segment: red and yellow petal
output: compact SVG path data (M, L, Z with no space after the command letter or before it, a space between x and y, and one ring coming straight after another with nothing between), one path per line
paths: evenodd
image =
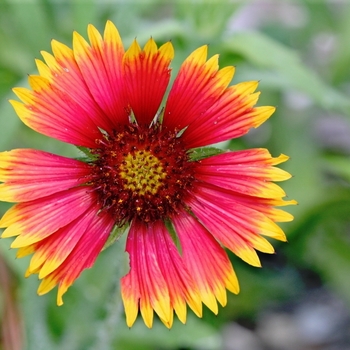
M285 194L281 187L271 181L281 181L289 179L292 176L287 172L274 166L274 165L287 160L289 158L284 155L274 158L270 154L266 149L252 149L243 151L229 152L224 153L204 159L197 163L196 170L196 179L205 182L242 194L252 196L264 198L283 198Z
M154 240L154 245L158 260L159 266L168 286L170 298L171 306L175 311L179 319L182 323L186 323L186 302L198 317L202 317L202 307L199 293L198 293L197 288L189 272L186 268L174 243L169 233L163 223L157 223L153 226L154 234L150 235L150 238Z
M135 221L131 226L128 236L126 250L129 254L130 262L130 272L122 278L121 283L122 296L125 308L127 325L131 327L137 316L138 306L142 316L147 327L151 328L153 324L153 310L157 313L162 320L164 320L166 325L170 324L172 317L170 298L168 287L160 269L154 249L154 247L150 240L152 226L148 227Z
M46 197L23 203L16 204L6 212L0 221L0 227L7 227L3 232L1 237L5 238L14 236L18 236L13 242L11 248L18 248L30 245L44 239L71 222L81 215L89 208L95 205L96 200L93 194L87 191L86 187L78 187L72 189L63 191Z
M37 58L36 63L40 76L49 80L50 84L61 91L69 91L70 98L76 102L80 106L81 106L98 127L105 129L108 127L108 119L106 122L106 116L94 99L87 85L75 60L73 50L61 43L53 39L51 43L53 55L47 52L43 51L41 53L44 59L45 63Z
M223 196L221 192L214 189L198 186L195 192L195 197L188 202L191 209L196 216L221 244L229 249L246 262L254 266L261 266L256 250L266 253L274 253L274 248L262 235L274 238L283 241L287 240L283 231L278 225L276 225L270 218L260 211L251 208L238 200Z
M0 184L0 200L10 202L25 202L48 196L66 189L78 186L88 181L90 171L87 164L76 160L37 150L25 149L16 149L6 152L0 152L0 181L5 183Z
M93 98L105 114L105 119L100 127L104 127L107 132L111 133L118 124L124 123L128 123L129 112L125 84L122 74L122 63L124 52L122 41L116 28L109 20L105 26L104 37L102 37L95 27L91 25L88 26L88 35L90 44L79 34L75 32L73 36L73 50L75 59L88 88Z
M33 90L22 88L16 88L13 90L23 103L13 100L10 101L20 119L29 127L43 134L71 144L88 147L92 148L96 146L95 139L101 137L101 133L96 125L91 119L82 106L72 99L68 93L59 89L50 83L48 79L38 76L29 76L29 82Z
M131 228L128 238L126 249L130 257L130 272L122 280L122 294L127 320L127 325L131 327L137 316L139 308L146 325L151 328L153 320L153 309L157 313L164 324L169 328L172 326L174 310L181 322L186 323L186 303L201 318L202 312L201 299L194 281L186 267L170 235L163 222L157 222L147 226L140 223L134 223Z
M295 200L284 200L285 192L270 181L283 181L289 178L291 174L274 166L285 161L289 158L283 154L277 157L272 157L266 149L252 149L241 151L225 153L204 159L197 163L196 168L196 178L202 182L196 184L196 191L199 190L204 194L209 193L213 196L219 197L235 203L239 203L264 215L274 222L285 222L293 220L293 215L275 207L298 204ZM279 233L275 238L280 239Z
M218 306L216 300L224 307L227 301L226 289L236 294L240 291L237 278L230 261L225 251L208 231L194 218L186 213L182 214L172 218L173 224L180 241L183 260L198 288L203 303L216 314L218 313Z
M139 125L149 125L154 118L158 110L161 103L170 79L170 70L169 65L174 56L174 50L172 45L169 41L158 49L156 44L152 38L145 44L143 51L135 39L132 44L125 54L123 61L123 68L125 83L127 87L128 99L130 106Z
M200 117L190 121L183 137L187 147L192 148L204 146L239 137L245 134L252 128L257 128L273 114L275 108L270 106L254 107L259 97L259 93L254 93L257 87L258 83L254 81L250 82L244 82L230 87L203 112Z
M234 72L234 67L226 67L219 70L218 59L218 54L207 60L207 46L203 46L196 50L184 61L174 82L172 87L165 107L163 124L169 128L174 129L181 130L189 125L199 118L203 122L202 116L219 98L223 93L232 79Z
M29 267L27 271L27 275L34 273L35 271L39 271L39 279L43 278L55 270L64 262L80 240L87 228L92 227L92 221L98 211L98 207L93 206L67 225L62 227L51 235L35 244L34 253L31 259Z
M91 267L104 246L113 227L114 221L110 216L102 213L98 214L95 207L91 206L88 213L84 214L89 218L85 222L85 226L82 222L81 227L83 231L79 240L69 254L61 264L57 264L55 270L48 274L43 273L38 277L44 277L38 289L38 294L41 295L47 293L58 284L57 304L62 305L63 303L62 296L79 276L83 270ZM44 264L38 271L34 271L40 274L42 268L46 268ZM70 234L74 234L73 230Z

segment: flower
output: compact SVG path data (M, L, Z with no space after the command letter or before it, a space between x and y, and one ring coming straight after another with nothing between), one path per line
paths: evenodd
M251 265L260 266L256 250L270 254L275 250L264 236L284 241L286 236L276 222L291 221L293 216L275 207L296 203L284 200L285 192L273 182L289 179L290 174L274 166L287 160L287 156L272 157L266 148L223 152L202 147L241 136L262 123L274 112L274 107L255 107L259 95L256 81L229 86L234 74L234 67L218 68L218 54L207 60L207 46L203 46L191 53L181 66L162 109L162 103L170 78L170 63L175 53L170 41L158 48L151 37L142 50L135 39L126 52L116 27L108 20L103 37L91 24L88 28L89 44L77 33L73 34L73 49L52 40L52 54L41 52L45 62L36 60L39 76L29 76L30 89L16 87L14 91L21 101L10 101L21 120L29 127L40 133L77 146L85 152L87 159L72 159L33 149L18 149L0 153L0 200L17 203L5 213L0 223L4 230L2 237L17 236L10 247L18 248L17 257L33 254L26 275L37 274L42 281L37 292L43 295L58 285L57 304L62 305L62 296L84 269L91 267L106 243L113 229L129 226L126 247L130 262L130 271L121 279L121 290L128 326L132 326L140 312L147 326L152 327L154 311L168 328L172 326L174 310L181 322L186 322L186 304L201 318L203 303L216 314L218 310L217 300L221 305L226 305L226 289L234 293L239 293L238 281L223 245Z

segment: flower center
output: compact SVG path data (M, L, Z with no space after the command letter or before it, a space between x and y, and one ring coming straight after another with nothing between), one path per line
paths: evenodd
M166 173L161 163L158 158L148 151L141 150L133 153L135 154L130 153L125 157L120 166L120 177L125 180L123 189L130 190L143 196L148 193L155 195L162 184L162 180L166 178Z
M88 183L97 194L101 210L107 210L114 218L117 225L122 225L136 218L146 223L167 218L175 213L181 208L186 207L185 203L194 180L194 163L190 161L187 150L175 132L169 131L157 124L152 127L141 127L134 124L118 127L112 135L105 135L103 139L97 140L97 148L91 151L96 156L96 160L91 163L92 180Z

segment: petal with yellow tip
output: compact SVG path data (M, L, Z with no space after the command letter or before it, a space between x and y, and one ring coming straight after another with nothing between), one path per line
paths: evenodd
M195 281L203 303L216 314L218 312L217 299L223 306L226 302L226 289L234 293L239 293L239 288L238 281L235 273L225 251L214 238L195 218L188 214L183 213L173 218L173 223L181 244L183 260L192 277Z
M89 208L95 205L95 198L91 193L87 193L85 187L79 187L64 191L42 198L32 201L17 204L5 213L0 222L0 227L7 227L2 234L2 238L16 236L18 237L12 242L11 247L16 248L27 246L42 240L55 232L60 228L73 221ZM67 210L67 208L74 208L74 210Z
M129 104L127 100L125 83L122 74L122 61L124 53L124 49L117 30L111 22L107 22L104 39L98 32L94 26L90 25L88 27L89 44L79 33L73 33L73 47L74 57L84 80L89 90L91 97L104 112L103 116L95 121L101 120L103 129L112 134L114 127L121 123L127 123L129 116Z
M25 149L15 149L7 152L0 152L0 181L5 182L0 185L0 200L10 202L25 202L44 197L82 184L88 181L90 172L88 165L80 161L68 158L37 150Z
M290 178L290 174L283 170L273 166L274 161L268 150L258 149L252 149L243 151L227 152L201 160L196 167L196 175L197 179L240 194L257 197L268 198L282 198L286 195L282 188L272 181L281 181Z
M14 89L14 92L23 100L23 104L17 101L12 100L10 101L16 112L22 121L29 127L40 133L77 146L95 147L95 139L102 136L98 128L84 109L71 98L67 92L60 90L50 83L47 79L37 76L30 76L29 80L34 91L30 91L25 89Z
M170 70L169 65L174 56L174 52L171 42L166 43L158 49L155 42L151 37L142 50L135 39L124 55L123 64L123 69L125 77L125 82L127 89L128 100L138 124L143 125L149 125L156 115L163 98L170 79Z
M213 104L215 104L230 82L234 73L234 67L227 67L219 70L218 59L218 54L207 60L207 46L202 46L191 54L183 63L173 84L165 107L163 124L170 128L180 130L190 125L197 119L201 124L205 121L204 114Z
M39 295L45 294L58 285L57 304L62 306L63 302L62 296L78 277L82 271L92 266L107 240L114 223L110 216L104 214L96 215L95 207L91 209L87 216L92 217L91 226L86 226L82 235L78 242L61 265L52 272L44 277L43 278L38 290Z
M257 88L257 82L247 82L247 83L230 86L207 107L203 112L200 118L188 119L187 125L183 125L186 129L183 136L187 146L190 148L201 147L239 137L244 135L252 128L256 128L270 117L276 109L273 107L254 107L257 101L259 94L257 93L251 94Z
M153 226L147 227L139 222L135 222L131 225L127 240L126 250L129 254L130 260L130 271L127 275L123 277L121 282L122 294L124 305L130 305L131 301L139 304L141 314L147 327L151 328L153 323L153 310L166 322L170 321L172 310L169 291L166 281L159 266L156 253L151 240L151 235L148 229L152 230ZM128 314L128 310L126 308L127 319L134 320ZM132 307L132 315L134 315L135 304Z

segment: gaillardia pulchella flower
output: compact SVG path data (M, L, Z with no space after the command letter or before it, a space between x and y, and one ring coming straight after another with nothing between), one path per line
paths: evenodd
M283 155L273 158L266 149L219 152L211 149L205 153L201 147L242 136L265 121L274 111L274 107L255 107L259 95L255 81L229 86L234 74L234 67L218 68L218 54L207 60L207 46L201 47L188 56L181 66L165 102L162 103L170 78L170 64L175 54L170 41L158 48L151 38L142 50L136 40L125 52L117 30L111 22L107 22L103 37L91 24L88 28L89 44L77 32L73 35L73 49L52 40L53 55L42 51L43 61L37 60L39 75L29 77L30 89L18 88L13 89L21 101L10 101L20 119L29 127L40 133L80 147L86 154L86 159L72 159L33 149L18 149L0 153L0 200L17 203L5 213L0 223L4 230L2 237L17 236L10 247L18 249L18 258L33 253L26 275L37 273L42 281L37 292L43 295L58 285L57 304L62 304L62 296L84 269L91 267L115 228L129 226L126 248L130 263L130 272L120 280L128 327L133 325L139 311L148 327L152 326L154 311L168 328L172 326L174 310L181 322L186 322L187 303L197 316L202 316L202 303L216 314L218 310L217 300L221 305L226 305L226 289L234 293L239 291L238 280L223 246L253 266L261 266L256 251L271 253L275 250L264 236L284 241L286 236L276 222L291 221L293 216L275 207L296 203L283 200L285 193L274 181L287 180L291 175L274 166L288 159Z

